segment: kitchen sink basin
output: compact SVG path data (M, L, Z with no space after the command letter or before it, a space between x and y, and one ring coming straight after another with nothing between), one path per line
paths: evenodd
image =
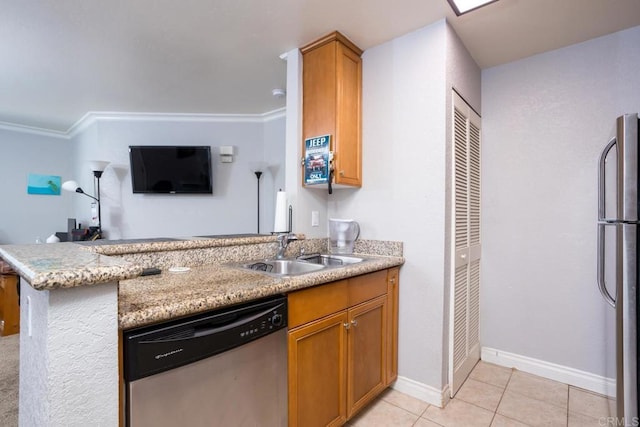
M265 260L242 264L241 267L247 269L268 273L280 276L291 276L309 273L323 269L325 265L311 263L299 260L288 260L268 259Z
M340 266L359 263L363 261L363 258L356 257L352 256L334 255L318 254L312 254L308 255L304 255L297 258L301 260L318 265L331 266Z
M366 259L354 256L350 256L329 254L315 254L302 255L294 259L270 259L260 260L233 265L246 269L265 273L270 275L279 276L295 276L315 272L327 268L337 268L362 262Z

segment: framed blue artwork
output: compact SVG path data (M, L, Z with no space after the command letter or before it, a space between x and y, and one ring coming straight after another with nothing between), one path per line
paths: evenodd
M60 195L61 187L61 176L30 174L29 173L28 178L27 194L46 195Z

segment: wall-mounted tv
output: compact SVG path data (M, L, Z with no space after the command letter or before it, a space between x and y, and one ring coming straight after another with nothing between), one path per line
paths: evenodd
M209 146L130 146L129 150L133 193L208 194L212 194L212 181L211 150Z

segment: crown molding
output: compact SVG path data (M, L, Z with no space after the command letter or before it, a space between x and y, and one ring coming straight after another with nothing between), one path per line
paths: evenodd
M0 122L0 130L5 130L13 132L22 133L41 136L52 137L62 139L69 139L68 132L65 132L42 128L11 123L5 122Z
M286 117L286 109L284 106L283 108L277 109L263 114L263 121L269 121L281 118Z
M177 113L147 113L125 112L96 112L92 111L88 112L68 129L66 132L15 124L4 122L0 122L0 129L63 139L71 139L85 131L92 125L100 121L138 121L175 122L231 122L262 123L281 118L286 116L286 109L285 107L268 112L259 114L199 114Z
M74 137L96 122L103 121L137 121L174 122L196 122L200 123L205 122L234 122L261 123L279 118L285 116L286 108L281 108L270 112L259 114L219 114L175 113L147 113L125 112L88 112L70 128L67 132L69 139Z

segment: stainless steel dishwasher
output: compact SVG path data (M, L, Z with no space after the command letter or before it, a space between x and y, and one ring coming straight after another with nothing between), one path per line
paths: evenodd
M125 331L123 335L124 369L126 401L125 408L127 425L133 427L152 426L156 427L169 426L226 426L287 426L287 339L286 335L287 297L279 296L205 313L165 323Z

